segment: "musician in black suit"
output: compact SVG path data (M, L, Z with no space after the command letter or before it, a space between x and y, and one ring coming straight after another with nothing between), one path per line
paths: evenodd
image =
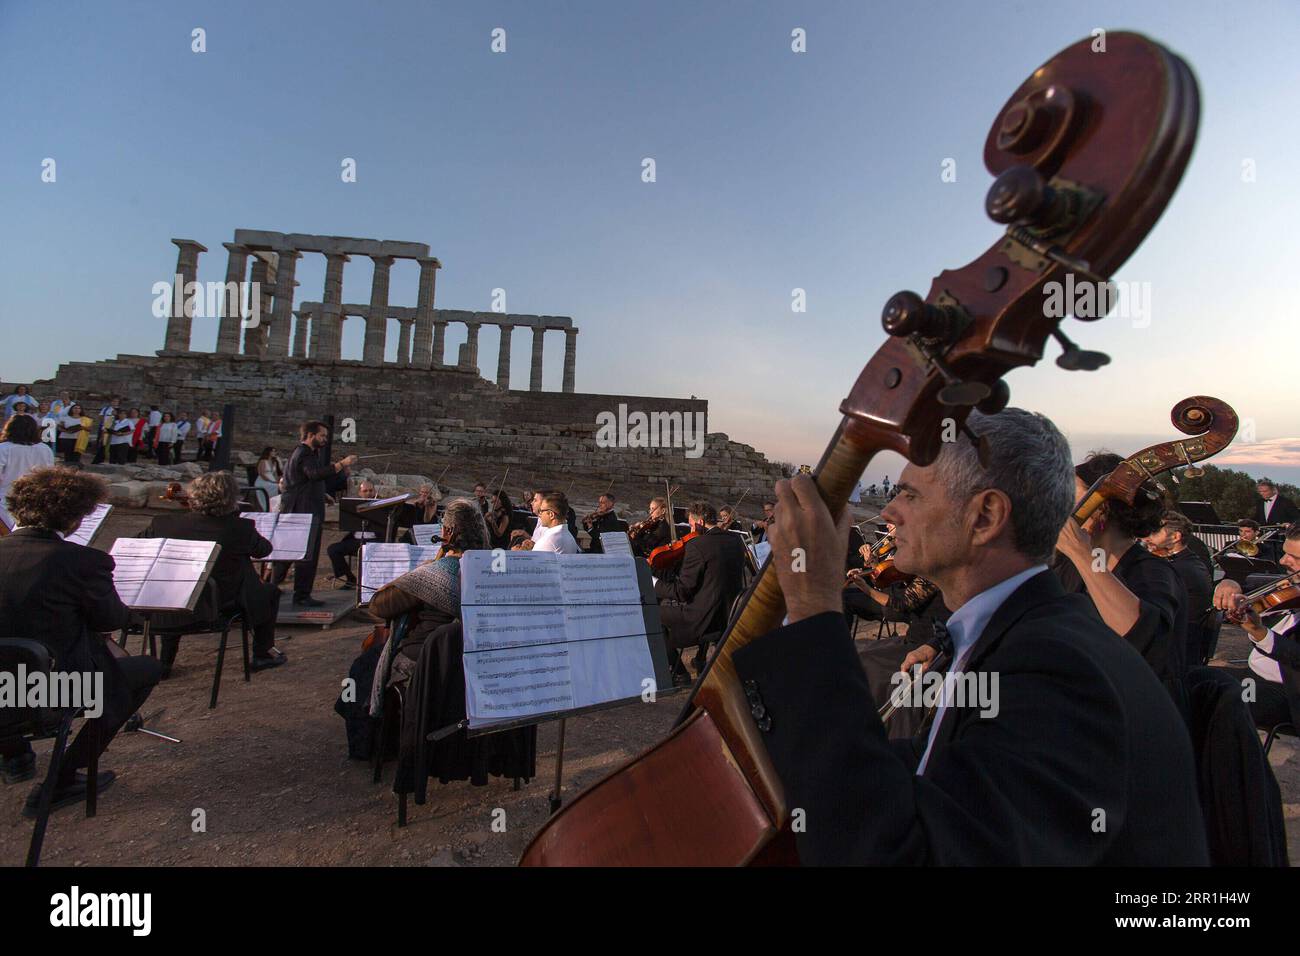
M1240 625L1254 644L1245 668L1224 668L1234 677L1241 680L1250 693L1245 697L1257 726L1269 728L1284 723L1300 724L1300 679L1300 612L1283 613L1269 628L1260 619L1259 614L1249 609L1240 584L1226 577L1217 586L1213 598L1216 608L1224 610L1227 620ZM1294 526L1284 540L1280 563L1287 573L1300 572L1300 526Z
M212 574L218 586L218 595L223 613L239 607L252 630L253 642L252 670L260 670L285 664L286 656L274 646L275 624L282 592L276 585L261 580L252 562L272 553L272 544L259 534L253 521L239 515L239 486L230 471L206 472L188 485L189 511L156 516L140 536L216 542L220 549ZM177 653L180 637L165 635L161 638L160 657L164 677L169 675Z
M1190 520L1178 510L1167 510L1157 531L1142 540L1148 550L1168 561L1182 582L1187 595L1186 636L1185 660L1188 666L1198 666L1205 662L1212 650L1207 643L1213 632L1211 615L1215 614L1212 605L1213 581L1209 567L1192 549L1190 542L1195 540Z
M1137 540L1158 529L1165 510L1161 499L1143 485L1132 505L1120 500L1109 499L1081 526L1071 518L1064 523L1056 546L1070 565L1060 564L1066 591L1086 591L1105 624L1141 654L1165 685L1179 709L1185 708L1184 686L1187 664L1188 594L1173 566L1141 547ZM1113 472L1123 461L1118 455L1105 452L1093 454L1075 468L1075 500L1082 500L1090 487L1099 479Z
M1300 521L1300 509L1288 498L1279 494L1276 484L1269 479L1261 479L1257 484L1259 499L1256 503L1256 513L1254 517L1258 525L1288 525Z
M1022 410L1008 409L992 417L972 412L967 426L986 443L987 469L971 441L946 442L930 466L907 465L884 518L897 526L897 567L937 583L954 612L947 624L962 690L985 688L940 706L928 732L890 746L840 610L848 510L835 523L810 477L778 482L773 564L785 597L789 624L736 651L734 661L756 725L802 825L796 836L801 861L808 864L1022 864L1205 865L1208 855L1188 731L1159 682L1134 649L1113 635L1083 596L1065 594L1046 566L1075 498L1068 445L1050 421ZM784 557L802 547L801 563Z
M159 663L148 657L115 657L108 649L104 634L124 627L130 613L117 594L113 582L114 559L107 553L63 540L106 496L106 485L94 475L71 470L50 468L35 470L12 484L6 502L17 523L15 531L0 539L0 637L38 640L51 651L55 671L102 674L102 710L94 719L97 751L102 753L128 718L139 710L160 678ZM87 787L84 771L92 755L88 721L67 749L51 804L56 808L83 801ZM5 782L12 783L35 776L35 759L30 748L22 739L0 741ZM23 814L34 816L39 803L39 786L30 793ZM115 779L110 770L98 774L98 788L102 793Z
M285 470L285 490L281 497L280 512L311 514L316 518L304 559L294 563L294 590L292 602L295 606L319 606L324 603L311 597L319 556L321 529L324 519L326 494L346 490L348 478L348 468L356 462L356 455L351 455L332 463L326 458L326 445L329 439L329 429L322 421L304 422L300 430L300 442L292 454ZM287 565L279 565L274 581L278 584L287 575Z
M717 513L713 506L703 502L694 502L687 513L692 530L697 536L684 544L683 557L676 573L667 573L656 582L655 589L675 680L688 680L689 676L676 653L695 644L701 648L697 663L703 663L704 639L709 634L720 634L725 628L732 603L744 588L743 580L745 547L739 536L716 527Z
M327 555L331 563L331 571L336 579L342 579L341 589L354 589L357 585L357 581L348 563L348 559L359 553L365 540L378 541L383 540L383 532L376 530L348 531L337 541L327 547ZM368 480L362 480L358 487L358 497L372 500L378 498L376 486Z
M615 510L615 498L613 494L607 492L599 495L597 511L583 520L583 525L590 535L590 542L587 553L604 553L600 538L601 533L618 530L619 520Z
M770 527L774 520L774 513L776 502L769 500L762 503L764 517L751 525L751 535L755 544L766 540Z

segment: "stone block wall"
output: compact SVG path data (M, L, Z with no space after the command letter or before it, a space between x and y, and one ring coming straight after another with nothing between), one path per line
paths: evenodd
M682 448L601 448L596 445L597 416L626 404L629 411L703 413L707 424L707 400L500 389L471 371L449 368L431 370L293 359L190 353L158 356L123 355L108 361L63 364L53 379L32 383L38 398L66 389L92 409L116 394L127 404L187 412L192 416L227 403L237 406L236 447L255 450L270 443L287 452L296 441L300 422L333 413L341 430L345 418L355 420L355 449L359 454L398 453L387 463L392 470L436 474L450 461L483 468L487 477L511 466L511 484L566 484L573 477L658 486L670 478L689 489L732 501L748 488L751 496L765 496L782 472L751 446L730 441L724 433L707 434L703 456L689 459Z

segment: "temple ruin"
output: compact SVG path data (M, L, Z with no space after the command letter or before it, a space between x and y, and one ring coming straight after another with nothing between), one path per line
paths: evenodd
M316 362L340 362L343 325L350 316L363 318L365 325L362 365L384 366L389 318L398 320L400 330L396 366L423 369L445 368L446 334L449 323L464 323L468 335L454 366L478 372L479 331L485 324L500 329L496 384L509 389L512 332L520 327L532 330L532 346L529 390L541 392L545 333L552 330L565 334L562 392L574 392L577 329L569 317L435 309L436 277L442 263L422 243L236 229L233 242L222 243L228 253L225 286L241 290L239 296L224 296L215 353L248 355L266 359L301 358ZM308 252L326 256L326 270L322 299L295 306L297 260ZM353 256L371 258L374 267L369 305L342 303L343 269ZM178 296L167 323L162 355L190 353L193 305ZM420 268L416 306L393 306L389 301L390 273L398 259L414 260ZM193 239L171 239L178 248L176 272L183 287L197 281L199 255L208 249ZM259 289L261 321L249 328L239 312L246 286Z

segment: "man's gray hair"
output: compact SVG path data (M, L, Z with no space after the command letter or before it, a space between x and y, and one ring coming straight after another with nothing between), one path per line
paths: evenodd
M1059 534L1075 503L1075 479L1069 446L1062 434L1047 417L1018 408L1007 408L993 416L972 410L966 422L971 431L985 441L989 468L982 467L975 444L962 434L944 446L936 461L937 476L954 502L960 506L981 490L998 489L1010 499L1013 540L1017 550L1032 560L1051 562Z
M457 498L446 505L442 519L443 533L444 539L450 547L463 551L488 549L490 541L487 527L479 505L464 498Z

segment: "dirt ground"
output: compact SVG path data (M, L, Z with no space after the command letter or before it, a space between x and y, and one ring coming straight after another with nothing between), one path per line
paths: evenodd
M142 711L152 728L182 739L177 745L140 733L120 733L100 765L118 772L115 784L101 798L97 817L87 820L81 807L68 808L52 816L42 860L47 866L301 866L370 865L511 866L549 813L547 797L554 783L557 724L539 728L537 777L515 792L510 780L493 778L486 787L431 781L426 805L410 805L408 826L397 827L391 763L381 784L372 783L370 765L347 758L343 722L332 709L340 684L371 625L354 616L327 630L316 627L281 628L276 639L290 663L243 682L237 640L227 658L217 709L206 709L218 638L207 636L184 638L173 676L157 688ZM662 737L670 727L683 699L679 695L584 716L567 722L563 793L566 799ZM19 814L31 783L0 787L0 865L22 864L32 825ZM1281 787L1293 860L1300 854L1300 764L1294 739L1282 738L1273 746L1271 759ZM95 546L107 548L117 536L135 534L151 517L147 512L115 511ZM1225 628L1217 658L1244 659L1248 642L1240 630ZM39 771L43 774L50 744L37 744ZM858 640L871 641L876 628L862 627Z

